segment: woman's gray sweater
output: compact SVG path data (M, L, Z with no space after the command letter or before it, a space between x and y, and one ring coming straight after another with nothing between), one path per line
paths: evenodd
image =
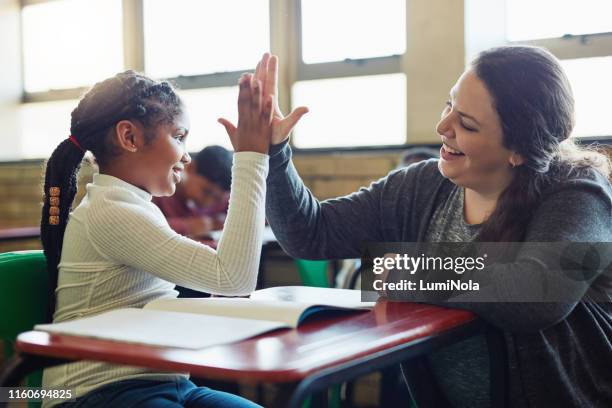
M612 407L612 281L610 267L583 285L573 285L562 297L568 301L547 303L502 301L518 293L528 293L532 289L527 282L516 278L525 259L534 260L538 254L519 252L514 263L501 265L489 271L493 292L501 302L465 302L452 305L473 311L485 321L503 330L508 357L508 405L512 407ZM423 162L393 172L364 189L346 196L319 202L304 185L292 164L290 146L286 143L271 147L266 204L267 218L281 246L293 257L312 259L360 258L364 242L424 242L434 212L446 202L456 186L438 172L436 159ZM595 171L556 184L546 191L526 230L525 242L592 242L612 244L612 188L604 177ZM590 300L587 290L597 285L599 296L597 301ZM544 256L537 262L542 264L542 276L551 273Z

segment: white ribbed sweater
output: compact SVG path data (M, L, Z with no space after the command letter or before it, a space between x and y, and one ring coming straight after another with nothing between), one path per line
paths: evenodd
M87 194L70 216L65 233L56 292L57 304L53 322L60 322L125 307L141 307L155 299L176 297L175 284L193 289L221 295L245 295L255 290L264 226L264 209L268 156L253 152L234 153L232 186L228 213L223 232L216 250L178 234L171 229L159 208L152 203L150 194L122 180L108 175L96 174L92 183L87 185ZM156 372L141 368L84 361L46 369L43 378L43 387L72 389L78 397L102 385L125 379L173 379L184 374ZM47 401L43 406L51 406L61 401ZM170 326L159 330L173 330Z

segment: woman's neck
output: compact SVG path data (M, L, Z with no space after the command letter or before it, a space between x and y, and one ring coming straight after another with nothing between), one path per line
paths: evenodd
M492 214L496 207L498 199L501 193L481 193L469 188L464 188L464 218L467 224L481 224Z

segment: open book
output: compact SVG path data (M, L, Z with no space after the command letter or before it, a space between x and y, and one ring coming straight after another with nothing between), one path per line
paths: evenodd
M150 302L142 309L119 309L80 319L60 323L37 325L34 329L46 332L150 345L196 349L239 341L273 330L284 328L294 328L309 316L331 310L369 310L374 306L374 302L360 302L360 292L351 290L304 287L276 287L253 292L250 298L197 298L161 299Z

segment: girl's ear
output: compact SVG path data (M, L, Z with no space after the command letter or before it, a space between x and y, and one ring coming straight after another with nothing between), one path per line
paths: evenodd
M129 120L122 120L117 123L115 127L115 140L119 149L123 151L127 151L133 153L137 152L139 148L144 145L144 133L142 127L138 124Z

